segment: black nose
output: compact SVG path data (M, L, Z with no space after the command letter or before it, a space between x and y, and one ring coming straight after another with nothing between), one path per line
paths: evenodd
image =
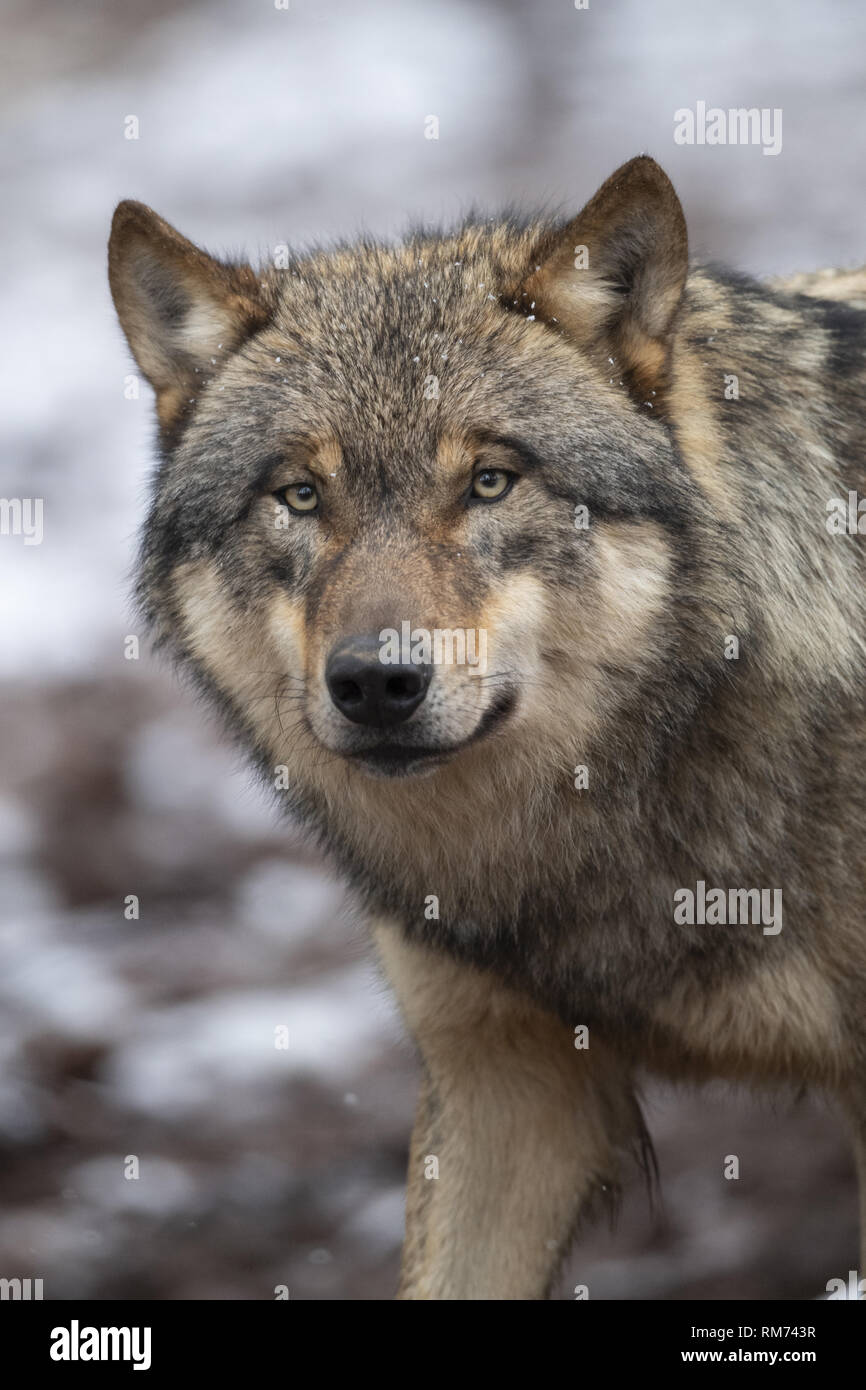
M379 659L383 644L374 635L347 638L339 643L330 654L325 671L326 683L333 702L343 715L354 723L383 728L391 727L407 720L425 698L432 674L432 666L420 664L388 664Z

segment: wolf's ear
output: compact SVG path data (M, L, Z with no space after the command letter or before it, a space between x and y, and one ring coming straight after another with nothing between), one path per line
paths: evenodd
M556 320L564 332L584 349L614 358L615 370L642 399L663 384L667 354L667 338L684 287L688 266L687 230L682 209L670 180L655 160L642 155L623 165L608 179L581 212L540 249L534 260L539 264L524 287L542 317Z
M207 255L146 206L134 201L123 201L115 210L109 243L109 280L116 311L136 362L156 392L158 417L165 430L183 411L195 387L196 369L203 371L268 320L257 277L249 266L224 264Z

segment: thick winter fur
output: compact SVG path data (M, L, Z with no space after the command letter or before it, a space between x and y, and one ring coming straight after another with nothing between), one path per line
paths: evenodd
M828 502L866 493L863 395L866 382L866 271L810 276L772 286L688 262L684 216L668 179L650 158L623 167L568 225L472 219L453 234L419 232L395 248L367 243L304 255L261 273L213 262L140 204L120 204L109 249L112 291L134 355L156 389L163 453L141 551L140 597L157 639L196 674L293 811L307 822L368 904L383 961L420 1050L425 1076L411 1156L403 1298L544 1298L583 1204L616 1180L619 1156L641 1139L632 1078L638 1066L677 1078L816 1084L842 1099L866 1175L865 537L828 531ZM328 654L341 639L401 626L485 630L488 668L437 667L427 699L394 735L350 723L330 701L323 676ZM673 895L701 881L709 888L783 890L783 926L678 924ZM470 496L479 468L512 475L511 491L491 504ZM290 512L280 490L299 482L317 486L320 506L311 516ZM427 1157L439 1158L439 1180L424 1177ZM589 1048L574 1048L578 1026L589 1027Z

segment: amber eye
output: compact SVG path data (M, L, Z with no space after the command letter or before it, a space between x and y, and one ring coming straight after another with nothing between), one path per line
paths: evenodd
M497 469L486 469L476 475L473 482L471 495L475 498L486 501L495 501L504 496L510 489L514 480L514 475L505 471Z
M309 483L300 483L283 488L277 495L282 502L291 510L298 513L308 513L316 510L319 500L315 486Z

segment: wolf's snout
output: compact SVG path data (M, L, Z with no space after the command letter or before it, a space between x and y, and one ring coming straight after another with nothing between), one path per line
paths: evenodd
M326 665L325 679L333 703L344 716L354 723L382 728L392 727L408 719L425 698L432 675L432 665L418 664L387 664L381 658L382 644L376 636L346 638L332 650Z

